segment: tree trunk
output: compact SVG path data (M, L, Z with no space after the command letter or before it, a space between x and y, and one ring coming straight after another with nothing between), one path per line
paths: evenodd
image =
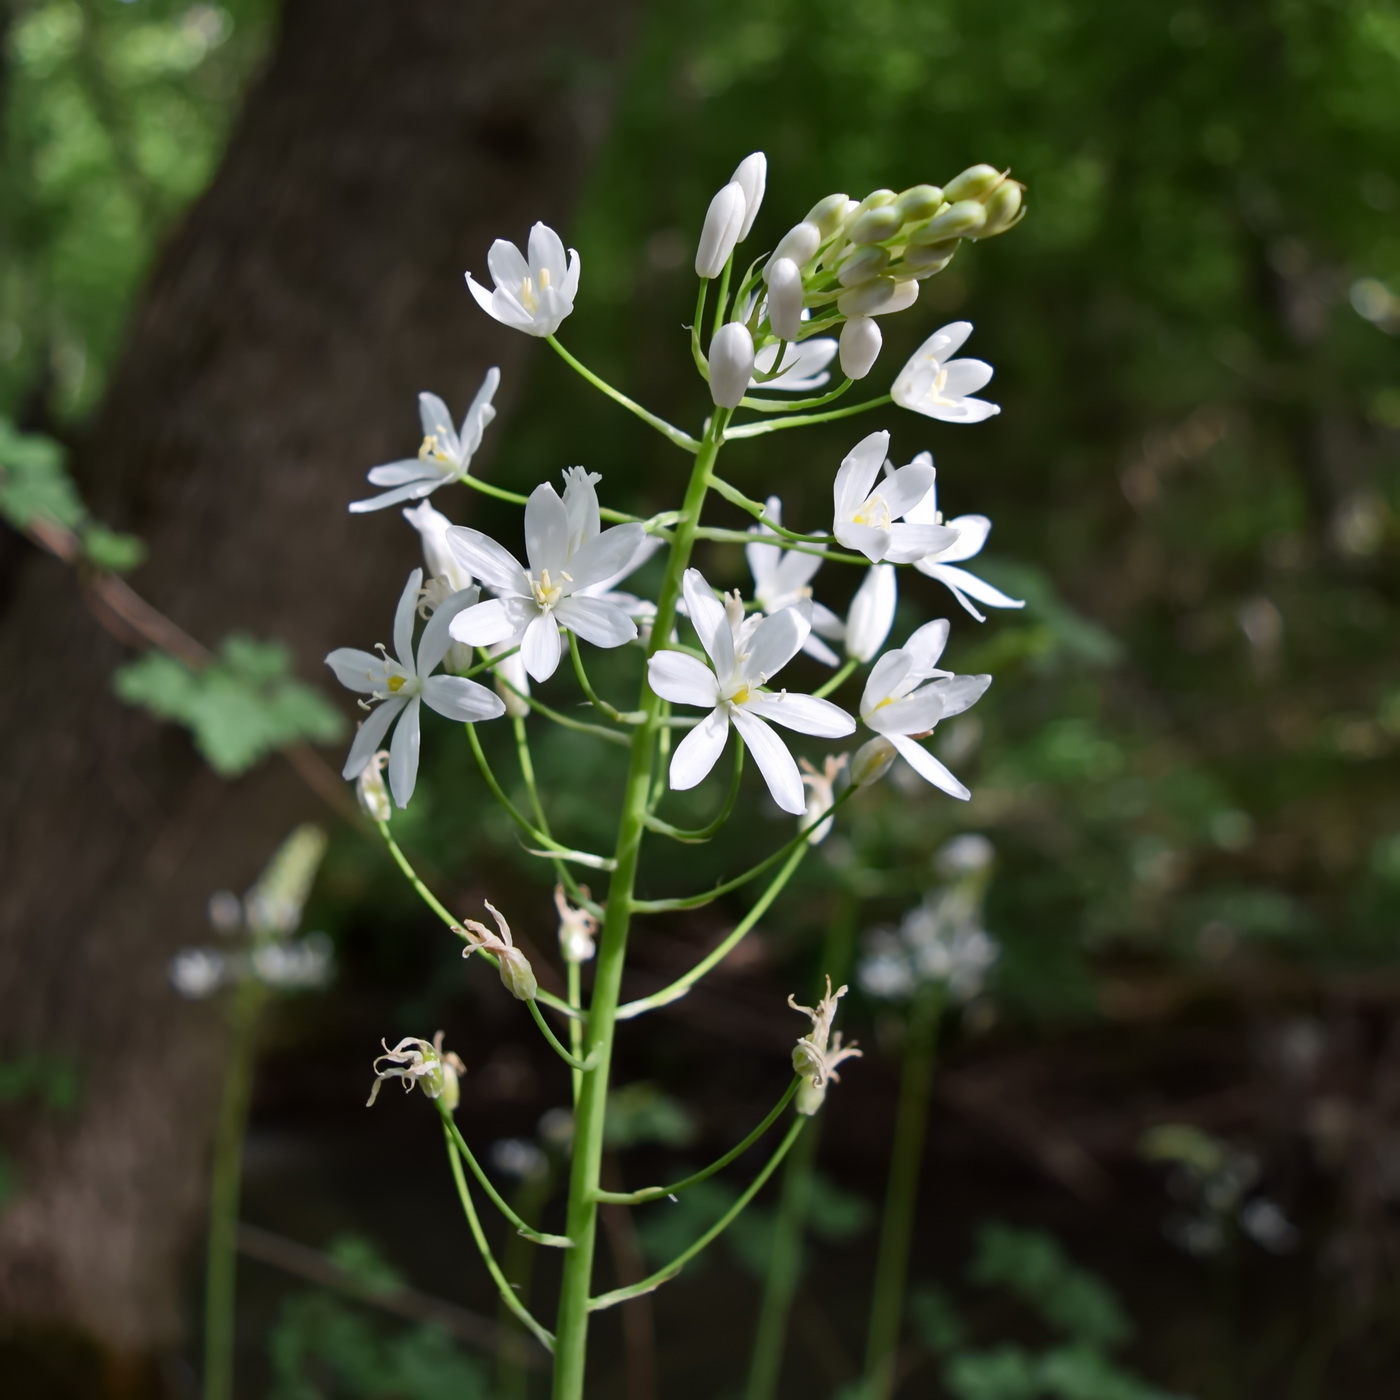
M167 245L131 328L130 342L74 467L96 514L147 539L151 561L133 581L158 607L206 643L240 628L291 642L303 676L319 676L329 646L366 643L384 630L418 542L393 511L366 518L346 514L370 464L412 454L418 439L415 392L432 387L460 414L490 363L502 365L508 405L530 342L482 316L461 281L497 235L522 242L533 219L563 224L610 105L602 81L622 52L631 0L575 6L560 0L289 0L271 65L251 93L219 176ZM179 1335L182 1258L198 1226L222 1053L215 1016L172 995L164 969L177 948L206 940L205 903L212 890L245 887L292 822L317 813L316 802L281 763L226 784L201 765L185 737L119 705L108 680L123 652L86 610L62 564L36 554L27 560L0 629L11 665L0 700L4 782L0 826L5 872L0 895L0 1060L24 1052L75 1065L82 1089L74 1109L7 1109L7 1151L22 1191L0 1219L0 1311L86 1333L113 1358L152 1356Z

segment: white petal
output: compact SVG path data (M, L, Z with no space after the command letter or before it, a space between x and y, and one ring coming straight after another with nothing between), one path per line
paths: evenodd
M468 608L454 616L449 622L449 632L452 639L470 646L490 646L514 637L519 631L519 620L502 599L492 599Z
M714 663L717 673L728 676L732 672L734 664L732 636L723 605L698 569L686 570L683 581L683 591L688 615L706 652Z
M803 815L806 809L805 794L797 764L781 739L759 718L742 707L736 707L733 712L733 721L759 768L774 800L780 808L794 815Z
M531 273L525 258L515 246L506 240L498 239L492 243L487 256L488 267L496 287L518 292L523 282Z
M446 544L453 554L468 571L495 592L510 596L531 597L531 590L523 569L514 557L498 543L480 531L468 527L454 526L445 533Z
M648 681L653 691L663 699L676 703L705 708L717 705L719 687L714 673L697 658L678 651L663 650L653 654L648 663Z
M969 337L973 329L972 322L958 321L944 326L933 333L917 350L911 360L945 362L956 354Z
M870 569L852 601L845 630L845 649L848 656L863 663L872 660L888 636L897 606L897 571L892 565L880 564Z
M843 460L837 474L834 490L835 515L840 519L849 518L868 497L888 452L889 432L881 430L871 434L861 440Z
M367 478L372 485L390 487L426 480L435 480L442 474L433 467L429 467L419 458L401 460L373 467L367 474Z
M367 694L386 688L388 675L383 657L378 654L352 648L338 648L326 656L325 663L331 667L340 683L348 689Z
M429 494L438 486L444 484L446 478L439 475L434 475L390 490L378 496L357 501L351 503L348 508L351 513L366 513L386 508L407 500L419 499Z
M888 473L880 487L880 493L886 502L892 518L899 519L909 509L920 503L933 487L936 479L934 468L920 463L912 463Z
M424 435L435 437L440 448L449 455L456 457L460 455L460 445L458 435L447 406L438 395L422 391L418 396L420 419Z
M422 569L415 569L411 573L397 605L394 622L393 637L395 654L405 672L411 676L417 674L412 646L414 620L418 604L418 596L422 583Z
M467 677L445 676L432 676L424 683L422 698L433 710L449 719L466 722L477 722L497 718L505 712L503 701L492 691Z
M467 272L465 276L470 291L481 308L495 319L496 314L492 292L474 279L471 273Z
M918 566L922 572L944 583L957 594L966 594L987 606L1002 608L1021 608L1025 606L1024 600L1017 600L1005 594L966 570L942 564L936 564L926 567Z
M901 755L919 775L951 796L964 800L970 799L971 793L941 762L912 739L902 735L892 735L888 737Z
M390 749L389 774L390 788L397 806L406 809L416 785L420 745L420 700L415 696L409 703L395 730Z
M946 646L950 630L950 623L945 619L937 619L921 626L907 639L903 649L912 658L915 667L921 676L929 675L937 665Z
M555 606L555 614L560 624L568 628L584 640L601 648L612 648L623 645L635 639L637 635L636 625L624 610L599 598L567 597Z
M459 614L476 605L479 597L479 589L473 586L454 593L434 610L419 640L417 672L420 678L427 678L442 660L452 640L450 625Z
M938 692L942 703L943 718L948 718L963 712L977 702L990 686L992 678L989 674L956 676L935 681L927 688Z
M987 517L979 515L964 515L945 522L958 532L958 538L940 552L934 562L946 564L961 562L973 557L982 550L990 531L991 523Z
M856 722L850 715L832 702L807 695L782 692L777 694L759 694L750 696L744 707L770 721L800 733L830 738L842 737L855 732Z
M767 164L764 152L754 152L743 159L736 168L731 178L743 190L745 201L745 212L739 235L740 242L747 237L761 205L765 193Z
M765 683L785 667L797 653L810 632L810 625L801 615L798 609L789 607L764 619L754 632L746 650L747 654L743 662L743 675L760 684Z
M569 554L571 559L584 544L598 537L601 531L600 510L596 486L601 477L580 466L564 469L565 483L562 498L569 521Z
M460 449L464 459L469 460L479 447L485 428L494 419L496 411L492 402L500 382L500 370L496 367L490 367L463 420L460 436Z
M808 635L803 643L801 651L819 662L830 667L838 666L840 658L814 631Z
M531 621L525 632L522 643L521 654L527 671L535 681L542 682L552 676L558 665L561 652L561 639L557 622L551 614L543 613Z
M864 722L870 723L870 716L882 702L889 700L915 670L916 657L908 649L898 649L887 652L878 659L867 680L859 707Z
M524 524L526 552L530 572L537 580L548 570L555 584L568 563L569 519L562 500L550 483L542 483L532 492L525 507Z
M889 531L871 526L854 524L847 520L839 519L834 522L833 532L838 542L865 555L873 563L881 562L890 548L891 536Z
M561 238L553 229L541 222L536 222L531 228L528 241L528 261L534 271L546 270L549 274L550 286L558 290L562 290L567 274L565 251Z
M950 527L935 525L916 525L897 522L891 526L885 559L893 563L914 563L940 551L956 540L956 534Z
M869 727L889 736L900 734L909 735L928 733L944 716L943 696L932 687L925 687L891 703L869 718Z
M729 718L724 708L716 708L684 737L673 753L669 770L669 780L672 790L687 790L696 786L713 768L724 748L729 732Z
M342 777L351 780L359 776L379 746L390 725L408 702L406 698L396 698L374 707L359 727L342 770Z
M644 527L639 524L622 524L604 531L578 549L567 561L567 571L573 581L567 585L569 593L576 593L621 574L638 552L646 538Z
M994 376L994 369L985 362L974 359L960 359L944 365L945 380L942 391L945 397L957 400L976 393L987 385Z

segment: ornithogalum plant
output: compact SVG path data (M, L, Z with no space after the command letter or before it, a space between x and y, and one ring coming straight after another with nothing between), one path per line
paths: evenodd
M1022 217L1022 187L989 165L965 170L947 185L825 197L779 240L771 256L735 264L762 204L767 161L751 154L711 202L698 243L699 296L688 347L713 402L697 436L660 419L593 374L555 338L580 292L580 258L538 223L524 253L498 240L487 255L493 290L468 277L476 302L497 321L543 339L584 378L691 458L687 486L674 508L645 520L600 507L597 475L578 467L520 497L472 476L470 462L490 421L498 373L492 369L459 429L436 395L419 396L425 434L418 456L373 468L369 480L384 493L350 507L362 511L400 503L422 538L429 580L415 570L399 596L390 649L333 651L326 660L368 711L344 768L406 877L465 945L498 967L505 991L522 1002L571 1074L574 1126L565 1233L544 1234L519 1217L489 1179L453 1119L460 1063L436 1038L401 1038L375 1066L435 1100L468 1225L506 1305L554 1356L555 1400L581 1398L592 1315L668 1281L735 1218L775 1170L856 1050L832 1026L844 987L827 987L794 1030L793 1083L745 1141L687 1180L622 1194L602 1189L600 1172L613 1046L621 1024L683 995L753 929L845 802L899 759L956 799L970 793L923 744L939 722L975 704L991 677L957 675L942 666L949 624L931 621L895 649L883 650L895 616L897 568L911 566L949 585L962 605L1020 606L956 564L978 553L990 525L983 516L941 517L929 455L897 469L887 460L888 432L865 435L834 472L831 527L794 530L774 493L746 494L718 474L726 443L865 413L893 403L941 422L976 424L999 410L975 395L993 375L982 361L954 358L972 328L961 322L935 331L900 373L890 394L831 408L874 369L881 347L880 317L916 307L923 281L946 267L962 241L1004 233ZM509 932L513 909L488 907L494 928L453 915L418 878L390 834L390 814L413 797L423 707L463 724L484 781L541 859L554 866L567 997L547 994ZM791 1118L773 1154L722 1219L668 1265L633 1286L595 1293L594 1258L600 1203L636 1204L683 1191L729 1164L792 1108ZM535 784L529 728L537 720L625 750L626 780L611 854L573 850L553 837L546 797ZM798 819L790 841L712 889L666 898L639 898L638 877L650 839L706 840L736 813L746 754L778 807ZM748 914L718 947L670 987L623 1005L620 993L632 916L693 909L759 879L768 881ZM468 1177L528 1240L564 1251L561 1292L552 1325L528 1312L491 1256ZM523 549L453 523L423 498L456 482L523 506ZM667 791L696 787L729 749L733 776L721 811L705 828L685 831L662 816ZM627 648L637 653L638 697L630 709L602 700L587 675L589 647ZM745 543L756 596L718 595L695 560L697 544ZM512 723L529 812L514 806L491 768L476 727L505 716ZM812 579L825 563L856 567L864 576L845 620L812 598ZM838 741L865 726L871 737L803 771L779 730ZM539 698L566 653L592 719ZM811 693L774 687L774 679L802 652L835 672ZM658 551L664 567L654 599L623 592L626 577ZM705 523L712 495L753 516L748 533ZM865 665L871 672L849 710L829 699ZM577 867L606 874L607 889L596 899L574 877ZM579 965L596 957L596 976L585 1004Z

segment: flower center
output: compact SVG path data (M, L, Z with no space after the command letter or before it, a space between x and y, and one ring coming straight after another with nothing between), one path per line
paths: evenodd
M424 437L418 453L419 459L423 461L432 461L445 464L451 464L452 459L442 446L436 434L429 434Z
M534 315L538 312L542 292L552 284L548 268L541 268L535 276L527 275L522 280L520 294L521 303L529 314Z
M954 402L943 393L947 379L947 368L940 366L932 379L928 392L928 397L936 404L948 404Z
M549 610L557 604L563 595L563 586L552 581L550 571L542 570L538 580L531 576L530 583L535 600L542 609ZM567 573L561 573L561 578L567 581L572 581Z
M391 694L397 694L404 686L407 682L407 677L400 675L393 675L388 678L387 685Z
M873 493L860 507L852 518L852 523L882 529L889 529L892 522L891 514L887 503L881 494Z

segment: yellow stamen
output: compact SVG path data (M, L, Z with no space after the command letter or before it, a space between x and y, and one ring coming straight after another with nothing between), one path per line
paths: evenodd
M391 693L396 693L401 690L406 683L407 679L405 676L395 675L388 679L388 688Z

